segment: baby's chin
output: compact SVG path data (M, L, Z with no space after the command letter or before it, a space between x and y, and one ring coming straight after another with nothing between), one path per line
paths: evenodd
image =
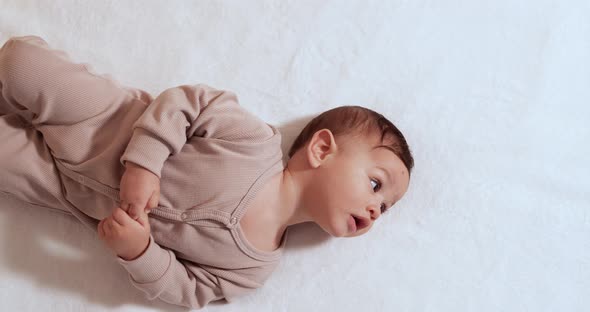
M330 231L325 231L328 232L331 236L335 237L344 238L348 238L357 237L362 235L369 231L370 227L364 228L363 229L352 232L349 229L347 223L343 228L341 225L337 224L332 227Z
M340 238L347 237L351 237L351 235L355 234L349 232L346 224L342 225L343 224L335 224L335 222L333 222L327 226L325 225L320 224L320 227L327 233L331 236Z

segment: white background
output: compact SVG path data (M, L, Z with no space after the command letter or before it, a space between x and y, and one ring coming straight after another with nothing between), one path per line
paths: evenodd
M207 311L590 311L590 43L590 1L427 1L44 1L0 0L0 44L11 36L34 34L43 37L51 46L66 51L75 61L90 63L98 73L108 74L126 85L141 88L155 95L171 86L202 83L236 92L243 106L283 131L285 150L310 116L340 105L362 105L383 113L405 133L417 162L407 196L365 236L351 239L329 239L316 225L305 225L292 229L285 258L263 288L232 303L208 305ZM71 217L2 197L0 201L0 300L3 311L137 311L174 310L174 306L148 300L128 282L126 272L93 234Z

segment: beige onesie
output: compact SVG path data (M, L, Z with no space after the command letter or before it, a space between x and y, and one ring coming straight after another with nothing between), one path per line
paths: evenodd
M159 298L169 303L199 308L214 300L235 298L261 286L275 268L283 251L287 235L283 236L280 248L272 252L258 250L247 241L239 223L249 202L269 178L284 169L281 148L281 136L277 129L259 119L240 106L234 94L202 85L184 85L166 90L154 99L146 91L122 86L115 81L91 72L88 65L72 63L64 52L52 49L39 37L28 36L9 39L0 50L0 191L37 205L69 211L95 232L99 220L108 216L119 203L119 183L125 168L125 161L136 162L161 178L160 204L150 213L151 237L148 249L141 257L132 261L117 260L129 273L131 283L145 293L149 299Z

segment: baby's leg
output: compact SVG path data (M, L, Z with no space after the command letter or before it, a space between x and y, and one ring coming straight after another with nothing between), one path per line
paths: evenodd
M112 145L113 137L131 133L132 122L148 104L138 98L151 100L148 94L140 90L122 87L113 80L91 73L88 69L88 65L73 63L64 52L50 48L43 39L33 36L27 36L9 39L0 50L0 113L16 113L22 117L41 133L55 158L69 164L80 164L102 152L101 147Z
M112 188L117 188L124 169L119 160L131 136L133 123L140 116L151 101L151 96L142 90L124 87L112 80L89 72L88 65L72 63L64 52L52 49L40 37L29 36L9 39L0 50L0 158L0 172L2 176L0 191L11 193L26 201L60 208L59 201L68 195L68 184L59 179L63 176L55 167L56 163ZM85 199L81 208L101 211L113 207L88 207L89 199ZM24 130L14 125L18 119L25 123ZM66 198L70 204L79 203L71 198ZM97 215L96 211L86 211L90 215ZM87 194L91 199L94 194Z
M17 114L5 114L0 117L0 140L1 144L0 153L0 170L1 174L0 185L0 193L7 193L29 203L66 212L70 212L57 199L62 195L59 178L49 150L45 144L41 134L29 125Z

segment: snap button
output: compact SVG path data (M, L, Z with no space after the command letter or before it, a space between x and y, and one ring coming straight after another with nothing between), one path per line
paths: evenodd
M187 213L183 212L180 216L182 220L184 220L188 217Z
M230 224L232 225L236 225L238 220L237 219L236 217L232 217L230 220Z

